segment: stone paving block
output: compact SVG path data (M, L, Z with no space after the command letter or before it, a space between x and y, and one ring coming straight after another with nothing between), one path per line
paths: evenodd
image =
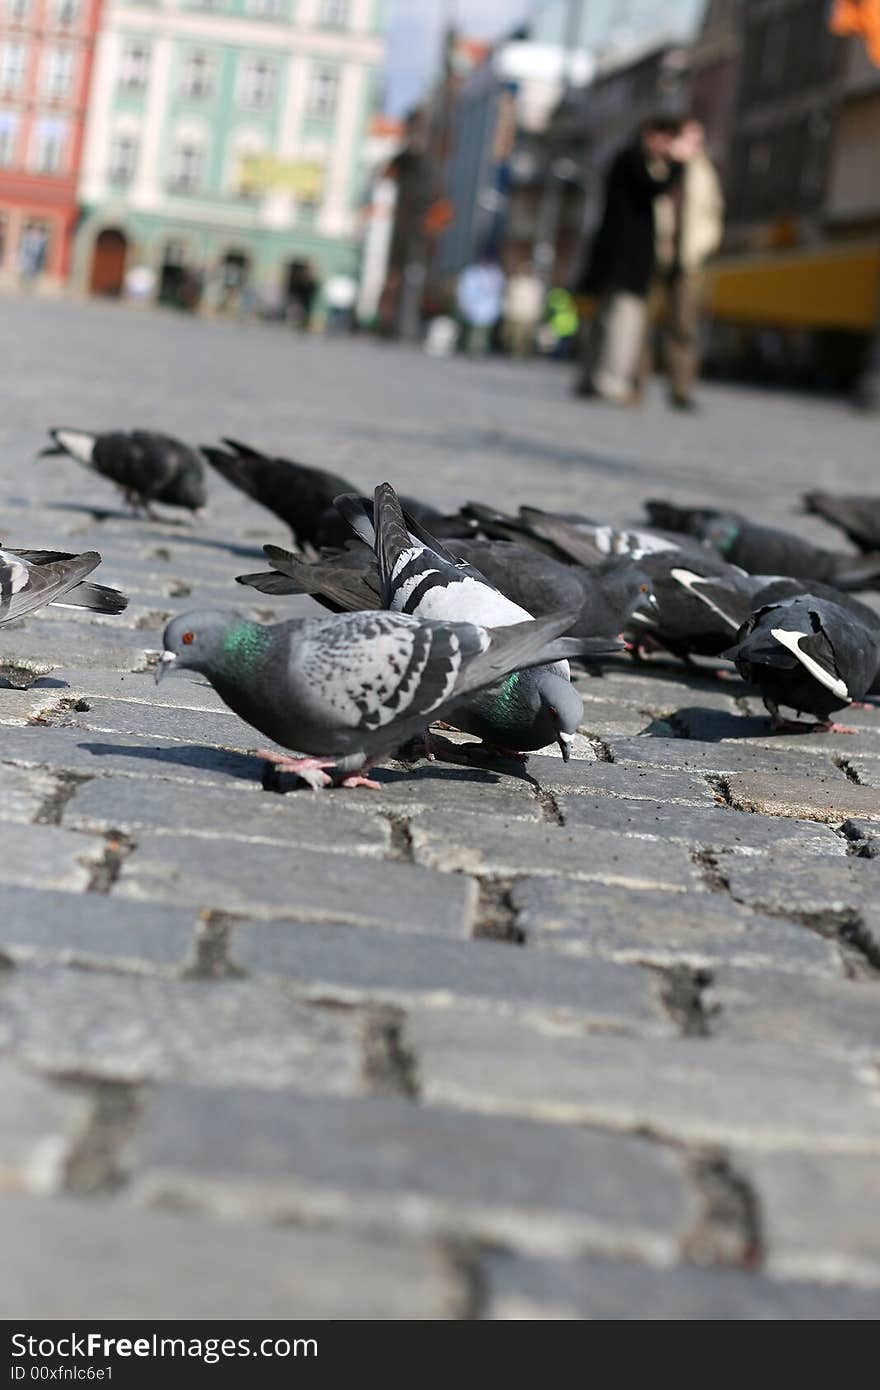
M733 775L726 781L731 804L742 811L757 812L776 817L794 817L838 824L853 817L880 821L880 796L874 791L833 774L793 777L781 776L774 773L751 772Z
M74 1140L86 1125L91 1105L83 1095L22 1070L6 1062L0 1062L0 1193L47 1192L57 1189L63 1181L65 1163Z
M462 1235L554 1253L600 1250L670 1260L698 1218L698 1202L677 1153L640 1138L418 1106L396 1099L349 1101L303 1097L283 1108L272 1097L251 1092L162 1087L147 1098L140 1124L123 1157L133 1198L141 1202L207 1206L224 1215L279 1220L309 1219L421 1235Z
M660 801L634 800L582 795L558 796L557 805L567 828L602 828L625 835L648 837L726 853L753 854L772 849L794 855L817 855L846 856L846 842L829 828L807 821L775 820L768 816L749 816L722 806L692 808Z
M630 704L587 695L580 686L584 701L584 714L579 727L581 731L604 740L615 735L632 737L640 735L655 722L653 715ZM665 731L667 737L675 737L675 731L671 724L667 724Z
M51 968L35 969L21 967L0 974L0 1051L35 1069L57 1073L85 1073L101 1078L134 1081L169 1079L212 1085L244 1085L274 1090L287 1088L351 1095L360 1089L360 1020L355 1011L310 1007L296 1000L290 988L266 981L175 981L143 975L113 975Z
M666 1270L602 1258L573 1262L526 1259L500 1254L488 1257L484 1266L487 1288L484 1318L495 1320L657 1320L669 1321L876 1320L876 1297L873 1292L850 1286L829 1286L821 1282L784 1282L741 1270L685 1266Z
M756 747L750 739L739 742L706 742L682 738L643 737L635 739L613 739L611 743L612 761L624 765L650 766L713 774L758 771L769 775L810 776L825 773L833 776L834 766L830 758L821 752L813 754Z
M426 822L416 821L411 830L415 861L448 872L461 872L497 877L528 875L560 875L640 887L651 886L680 891L699 886L699 876L684 848L624 836L608 831L551 825L534 827L493 819L480 825L478 834L459 818L438 814Z
M152 671L122 671L64 666L35 684L35 689L52 693L58 699L68 697L72 699L96 697L113 701L123 701L150 708L200 710L207 714L228 712L220 698L204 678L196 675L165 680L157 687Z
M112 895L97 893L58 892L5 886L0 891L0 951L15 959L48 959L67 962L111 962L117 965L173 968L188 963L193 954L197 915L191 908L178 909L167 904L151 904L121 901Z
M737 1152L732 1159L737 1172L747 1181L758 1201L768 1270L785 1278L852 1282L873 1285L875 1300L880 1299L880 1169L875 1159L846 1155Z
M712 969L722 963L754 970L785 970L836 979L844 975L840 954L834 943L802 926L751 912L722 894L670 894L562 879L532 878L518 881L511 892L518 926L525 933L530 947L623 962L639 961L658 966L684 965L697 969Z
M785 1044L800 1049L834 1053L846 1058L880 1059L880 1008L875 980L847 980L835 981L801 978L787 972L771 970L759 973L721 966L713 975L711 987L703 996L703 1008L713 1011L710 1023L712 1033L720 1038Z
M570 1124L589 1124L630 1131L647 1130L660 1137L695 1144L739 1145L755 1148L880 1154L880 1085L869 1085L855 1066L835 1057L769 1043L738 1043L694 1037L673 1040L564 1034L549 1027L529 1028L489 1013L478 1015L449 1011L414 1010L408 1020L407 1037L419 1060L420 1091L427 1104L518 1115Z
M21 627L13 626L5 628L3 647L4 662L36 661L60 667L91 665L129 671L144 665L146 651L150 645L148 634L130 630L120 633L112 626L100 626L97 622L81 623L60 622L50 618L38 616L25 619Z
M22 766L50 767L55 770L79 772L91 776L121 775L126 777L153 778L194 783L212 782L232 789L242 780L261 785L263 763L249 754L217 748L203 743L191 744L151 738L147 733L141 738L87 731L73 727L32 726L4 730L1 756L4 762Z
M851 752L847 751L845 755L847 760L848 767L854 772L858 779L858 783L864 788L880 793L880 758L869 758L858 745Z
M0 859L0 885L12 884L77 891L85 890L95 868L105 854L106 844L100 837L71 832L52 825L37 825L8 822L3 825L3 853Z
M26 689L7 688L0 686L0 726L23 726L46 715L56 703L57 695L55 690L42 687L33 687Z
M476 904L476 885L463 875L451 879L424 868L398 862L379 862L359 854L347 858L315 850L222 839L179 838L139 833L137 850L124 861L113 893L123 898L197 905L229 912L301 920L339 921L406 931L469 935Z
M0 1269L0 1303L7 1317L18 1319L186 1319L259 1320L357 1319L362 1320L441 1319L463 1315L463 1297L449 1262L436 1250L424 1244L404 1245L329 1231L281 1230L214 1222L197 1215L126 1209L121 1203L0 1197L0 1219L7 1255Z
M574 1019L593 1028L672 1034L675 1030L659 999L659 987L650 972L602 961L586 963L559 960L543 953L538 955L506 942L488 941L459 942L413 936L402 953L398 935L337 925L244 922L235 925L230 951L234 962L250 971L282 974L295 979L321 999L329 994L359 1002L369 999L408 1004L414 1000L442 1005L454 1000L521 1016L529 1012Z
M535 783L528 772L507 763L473 766L420 762L412 768L389 758L388 765L373 770L371 774L380 784L380 790L368 796L354 796L344 790L322 792L323 801L338 807L344 801L345 809L372 818L378 813L395 817L432 815L437 811L469 817L497 816L535 822L543 820L543 812L537 799ZM307 791L291 777L282 779L287 794L308 801Z
M168 739L195 744L201 743L247 751L262 745L267 741L252 727L228 710L216 712L207 717L204 711L165 707L157 705L148 707L139 703L91 697L78 703L89 706L84 710L75 708L59 712L53 716L53 722L78 729L115 736L142 737L148 731L151 738Z
M760 860L724 859L723 872L734 899L763 911L792 916L850 915L859 911L867 899L880 889L880 875L875 871L876 861L855 857L810 859L808 871L803 863L784 854L769 854Z
M712 806L718 804L719 795L704 776L687 772L665 771L650 767L642 767L601 761L586 768L582 765L542 762L533 756L529 762L530 769L542 788L555 794L573 795L584 792L594 795L609 795L642 800L662 800L666 802Z
M65 808L64 824L71 828L105 831L112 829L135 833L144 830L175 837L216 838L244 843L266 843L380 857L390 846L390 823L377 814L370 816L339 803L343 798L317 796L313 794L282 796L262 791L259 786L235 785L234 792L212 786L197 787L169 782L117 779L96 779L81 787Z
M651 669L650 664L639 666L608 662L604 668L601 680L592 693L619 704L643 710L652 718L674 713L684 706L699 704L705 708L733 712L737 709L733 701L748 688L737 678L721 680L688 673L682 664L665 670Z
M26 769L0 763L0 819L31 823L57 788L57 779L48 772L36 769Z

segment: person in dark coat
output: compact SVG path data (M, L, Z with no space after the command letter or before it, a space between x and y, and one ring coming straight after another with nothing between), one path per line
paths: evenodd
M578 292L599 298L599 306L577 383L578 394L596 395L623 405L632 399L646 327L647 300L654 269L655 243L654 200L663 193L675 194L684 164L690 156L691 144L678 119L656 116L642 126L638 139L620 151L611 164L606 180L604 212L584 274L577 286Z

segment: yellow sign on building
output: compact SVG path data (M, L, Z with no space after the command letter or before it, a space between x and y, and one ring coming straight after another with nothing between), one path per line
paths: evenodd
M244 157L241 164L241 182L244 187L255 192L287 191L302 199L316 201L323 191L324 179L324 168L315 162L286 161L272 154L252 154Z

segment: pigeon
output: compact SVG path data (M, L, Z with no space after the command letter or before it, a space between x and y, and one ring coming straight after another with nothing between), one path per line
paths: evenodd
M97 434L66 428L56 428L49 431L54 443L41 451L43 455L67 455L76 459L90 469L110 479L120 487L130 505L142 508L152 516L152 504L157 502L185 508L197 513L206 503L206 493L203 461L198 451L170 436L147 430L115 431Z
M124 611L128 602L127 597L115 589L86 582L86 578L102 562L98 552L85 552L79 555L57 552L9 549L1 548L0 553L0 625L6 624L46 605L80 608L103 614L114 614Z
M644 504L650 521L656 525L675 523L705 545L712 548L726 560L752 574L774 573L811 582L818 581L845 590L880 587L880 553L858 556L826 550L784 530L752 523L738 514L703 508L680 508L665 502L650 500Z
M280 457L269 456L252 447L229 438L223 438L224 449L205 445L201 451L212 466L229 482L272 512L290 528L296 547L315 554L322 541L322 521L336 496L353 490L351 484L339 475Z
M625 556L637 560L656 551L676 549L687 539L634 528L622 529L575 515L552 514L533 507L521 507L517 517L511 517L480 504L467 503L464 512L479 523L484 534L504 539L524 541L550 555L590 567L611 556Z
M322 547L342 548L350 534L348 525L334 506L335 497L356 493L354 486L338 474L281 457L271 457L244 443L224 437L225 449L202 445L202 453L224 478L274 514L290 528L294 545L305 554L315 557ZM475 524L459 517L448 518L418 499L406 498L405 503L411 515L451 534L468 534L475 529Z
M305 756L292 757L270 749L256 753L282 770L294 772L315 788L331 785L378 787L366 774L374 763L416 735L424 733L433 719L450 717L466 698L483 687L519 677L525 668L555 660L561 636L576 615L570 612L493 629L472 623L425 620L404 613L383 611L294 619L268 626L251 621L237 610L207 609L190 611L170 621L164 632L164 649L155 673L158 682L169 669L189 669L202 673L233 711L284 748Z
M820 491L813 491L804 495L803 500L806 511L820 516L831 524L843 530L852 543L863 552L880 551L880 497L860 496L838 496Z
M411 613L419 617L473 622L493 629L533 618L532 612L508 598L473 567L461 561L415 522L406 520L393 487L386 482L375 489L373 521L365 514L362 499L342 497L335 504L362 540L373 543L378 563L383 605L390 610ZM450 722L463 731L477 735L489 749L519 755L557 742L564 759L569 759L574 734L583 716L583 702L571 682L568 661L564 660L509 677L500 687L481 690L454 709ZM571 640L571 655L601 657L620 649L618 643L591 635Z
M744 624L731 648L725 653L736 665L744 679L758 686L775 731L812 731L853 732L828 721L829 715L868 694L880 668L880 625L870 626L842 605L808 593L761 606ZM779 705L816 716L817 723L810 725L788 721L779 716Z
M640 657L643 647L661 646L690 665L693 656L720 656L753 610L755 594L764 583L707 551L661 551L646 556L638 563L651 582L656 607L650 609L637 609L631 616L627 632L635 656Z

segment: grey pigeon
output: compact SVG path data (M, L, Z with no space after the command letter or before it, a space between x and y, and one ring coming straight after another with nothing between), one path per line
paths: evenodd
M476 569L456 559L453 553L418 525L406 520L394 489L385 482L375 490L373 522L364 514L361 499L337 498L337 506L363 540L374 545L384 606L391 610L450 621L467 621L494 628L529 620L534 615L505 596ZM571 683L567 660L512 676L496 689L481 690L455 709L450 721L461 729L479 736L490 749L519 754L557 743L564 759L569 758L574 734L583 716L583 702ZM571 654L606 656L618 649L617 642L592 637L572 639Z
M554 659L558 640L573 618L572 612L495 629L464 623L425 621L402 613L378 612L294 619L267 627L249 620L238 611L209 609L191 611L168 623L156 680L171 668L196 670L206 676L226 704L254 727L284 747L308 756L292 758L267 749L257 753L283 770L295 772L315 787L329 784L377 786L365 776L372 764L427 728L433 719L448 717L475 690L502 681L527 667Z
M0 549L0 625L10 622L46 605L82 608L104 614L115 614L124 610L128 602L126 596L113 588L84 582L102 561L98 552L85 552L79 555L56 552Z
M870 690L880 668L880 626L863 623L853 611L831 601L808 594L764 605L747 620L726 656L735 662L743 678L758 686L775 730L829 730L833 732L852 732L827 721L832 712L861 699ZM795 725L779 716L779 706L816 715L816 725Z
M97 434L75 429L55 428L49 431L54 443L42 451L43 455L69 455L91 470L111 480L120 488L131 506L144 508L150 515L153 502L199 511L206 503L206 493L203 461L197 450L170 436L148 430L114 431Z

